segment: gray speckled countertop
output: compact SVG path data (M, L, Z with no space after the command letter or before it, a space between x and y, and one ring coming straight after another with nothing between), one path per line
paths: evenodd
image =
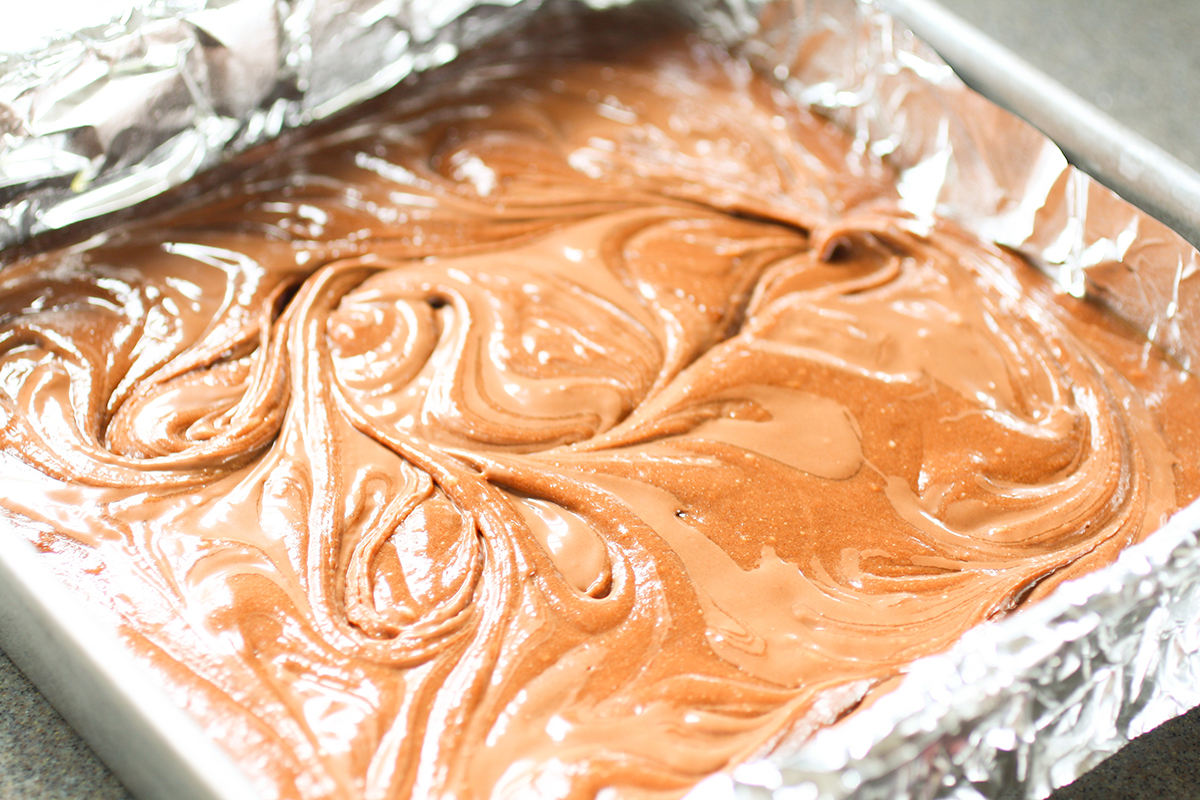
M1197 0L938 0L945 6L1109 115L1195 169L1200 170L1200 13ZM1199 708L1143 736L1069 786L1052 795L1052 800L1191 800L1200 796L1200 712Z
M1132 129L1200 171L1200 3L1195 0L942 0L943 4ZM0 800L128 800L130 796L6 658L0 655ZM1200 711L1194 711L1144 736L1069 787L1054 794L1055 800L1180 799L1200 797Z
M128 800L130 796L117 780L96 758L88 747L62 720L8 659L0 654L0 795L4 800Z
M1200 171L1200 3L1194 0L937 0L942 4L1118 121Z

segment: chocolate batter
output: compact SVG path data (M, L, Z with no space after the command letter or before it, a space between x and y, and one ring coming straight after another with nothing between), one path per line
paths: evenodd
M0 458L5 510L60 574L116 620L128 642L272 798L559 797L678 795L715 770L838 719L922 656L944 650L964 632L1112 559L1197 495L1197 386L1157 352L1091 307L1059 296L1024 264L937 221L912 219L897 209L893 175L829 123L795 107L741 61L683 35L617 55L513 56L449 68L387 108L273 156L238 183L171 217L123 227L76 247L12 264L0 273Z

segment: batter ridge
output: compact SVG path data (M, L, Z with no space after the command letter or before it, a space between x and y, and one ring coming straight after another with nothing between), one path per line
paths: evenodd
M669 34L629 49L585 45L576 56L521 50L452 65L346 125L275 152L240 180L172 214L122 226L83 244L9 264L0 274L0 505L57 572L117 623L124 639L271 798L678 796L712 772L836 721L922 656L945 650L969 628L1036 600L1064 580L1107 563L1196 496L1196 383L1154 349L1091 306L1059 295L1025 263L946 224L900 212L892 172L831 123L797 106L744 62L688 34Z

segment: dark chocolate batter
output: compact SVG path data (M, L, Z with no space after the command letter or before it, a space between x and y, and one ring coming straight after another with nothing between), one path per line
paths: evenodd
M1090 306L1060 297L1024 264L941 223L899 213L890 171L829 123L793 106L745 64L693 38L673 37L632 54L566 59L523 56L447 69L394 107L275 155L243 180L188 208L0 271L0 504L62 576L117 620L129 643L273 798L351 798L678 795L715 770L838 719L919 657L943 650L967 630L1112 559L1197 495L1199 393L1192 378Z

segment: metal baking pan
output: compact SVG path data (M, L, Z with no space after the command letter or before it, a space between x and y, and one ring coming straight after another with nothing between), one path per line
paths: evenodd
M250 800L259 796L230 759L199 726L159 690L149 672L122 649L115 631L98 618L41 563L35 550L16 534L6 530L0 537L0 648L29 677L139 799L220 800ZM90 787L82 787L80 796L87 796Z
M1035 68L933 0L884 0L885 7L933 48L967 84L1001 106L1024 118L1054 141L1071 162L1138 207L1170 226L1194 245L1200 246L1200 172L1131 130Z
M1074 778L1139 731L1200 702L1200 590L1190 578L1200 567L1200 507L1194 505L1107 569L1073 583L1012 620L971 631L950 653L917 663L900 689L826 732L790 756L744 765L700 785L696 796L803 797L981 797L999 793L1037 798ZM31 677L139 799L228 800L258 796L236 766L121 648L119 635L91 617L81 601L55 579L18 535L1 535L0 540L0 647ZM1059 141L1074 161L1192 239L1200 240L1200 180L1193 171L1126 131L927 0L886 0L886 6L946 56L975 87L1024 116ZM854 25L871 24L875 36L903 39L873 4L829 0L788 6L797 25L826 14L849 39L849 52L862 47ZM1196 344L1173 318L1153 297L1140 306L1118 307L1187 363ZM1013 244L1050 270L1062 270L1068 289L1089 279L1073 249L1059 261L1034 237ZM837 100L849 90L833 82L814 85L811 99L851 125L862 124L870 104ZM938 81L949 80L919 42L899 46L895 52ZM729 2L727 20L761 13L769 2ZM1181 248L1178 271L1161 279L1178 284L1197 255ZM1070 185L1092 198L1084 178L1070 177ZM1083 249L1112 238L1097 232L1095 241L1079 239Z

